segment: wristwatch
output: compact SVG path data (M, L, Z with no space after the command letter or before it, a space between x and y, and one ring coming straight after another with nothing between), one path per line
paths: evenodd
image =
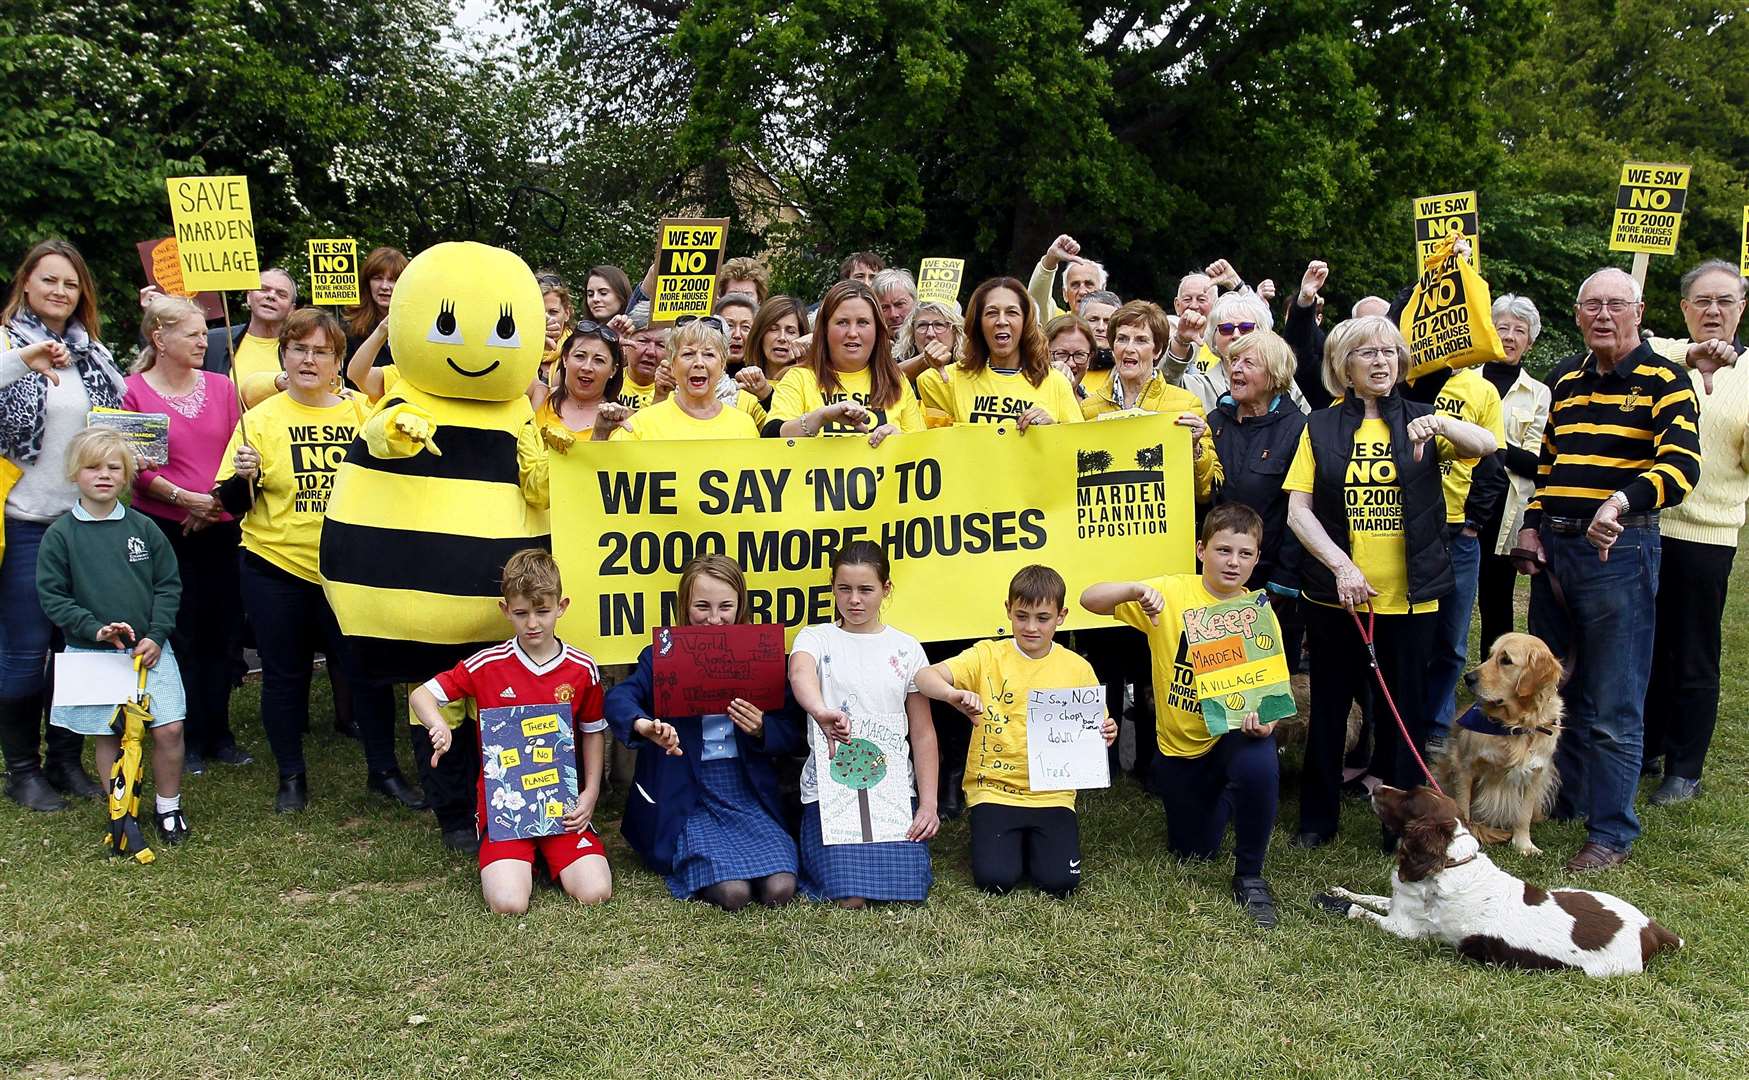
M1623 492L1618 490L1610 494L1607 501L1615 503L1620 513L1624 514L1628 512L1630 508L1630 501L1628 496Z

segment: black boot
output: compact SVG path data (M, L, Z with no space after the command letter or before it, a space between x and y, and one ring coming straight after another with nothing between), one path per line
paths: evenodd
M398 801L410 810L419 810L427 808L425 798L419 790L408 783L397 768L381 773L373 774L368 778L367 785L368 790L382 794Z
M280 779L274 806L275 813L285 814L303 811L308 805L308 793L306 775L301 773Z
M945 768L940 771L938 794L938 811L941 820L952 820L964 813L965 808L963 788L964 768L963 764L952 768Z
M41 812L63 811L67 804L49 783L44 775L38 753L42 720L42 696L38 694L26 698L0 700L0 750L3 754L8 772L5 795L25 808Z
M106 792L84 769L82 763L84 736L51 726L47 731L44 773L50 785L68 798L80 800L106 798Z

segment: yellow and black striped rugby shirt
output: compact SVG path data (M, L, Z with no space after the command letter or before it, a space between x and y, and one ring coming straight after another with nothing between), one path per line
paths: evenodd
M1676 505L1693 489L1701 469L1697 405L1688 372L1642 344L1607 373L1599 372L1594 358L1588 355L1554 381L1548 424L1542 442L1536 495L1527 506L1523 527L1537 528L1544 513L1589 521L1602 501L1619 489L1629 499L1628 513L1644 513Z

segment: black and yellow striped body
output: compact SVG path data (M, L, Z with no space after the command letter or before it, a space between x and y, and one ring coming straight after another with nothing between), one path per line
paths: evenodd
M530 444L538 446L531 407L523 396L510 401L481 401L436 397L403 382L391 388L379 405L378 415L406 402L427 412L436 424L432 438L442 455L423 450L406 457L375 457L362 430L338 470L321 541L320 562L325 592L364 677L420 682L455 662L455 658L504 639L507 630L499 607L501 569L512 553L531 546L551 547L544 498L532 506L524 489Z

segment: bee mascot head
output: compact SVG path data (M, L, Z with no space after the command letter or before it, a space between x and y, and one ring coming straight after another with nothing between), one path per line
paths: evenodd
M415 388L437 397L507 402L525 393L535 377L544 349L545 312L538 283L528 266L513 252L476 243L452 242L431 246L411 260L397 281L389 309L391 351L400 376Z

